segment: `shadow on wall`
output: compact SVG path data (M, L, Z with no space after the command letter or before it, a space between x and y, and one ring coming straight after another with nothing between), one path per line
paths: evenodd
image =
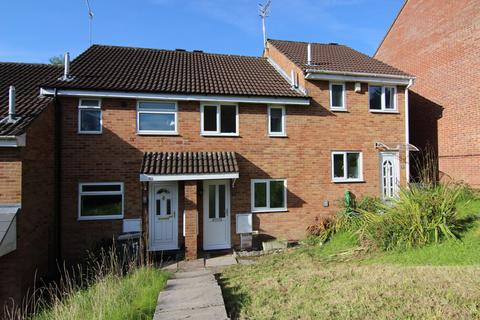
M411 143L420 149L420 152L411 152L412 159L411 164L422 163L424 162L423 156L424 157L432 151L438 163L438 121L442 118L443 110L442 106L420 95L414 91L409 91L409 110L410 142ZM411 176L413 181L417 180L419 176L418 167L412 164L411 169Z

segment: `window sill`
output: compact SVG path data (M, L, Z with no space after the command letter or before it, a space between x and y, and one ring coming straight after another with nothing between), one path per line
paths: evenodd
M232 133L234 134L228 133L201 133L201 136L210 137L239 137L239 134L237 133Z
M270 133L267 135L271 138L286 138L288 137L287 134L274 134Z
M179 136L179 133L177 132L137 132L137 135L144 136Z
M374 110L370 109L369 112L372 113L378 113L395 114L399 114L401 113L397 110Z
M345 108L336 108L330 107L330 111L335 112L347 112L349 111Z
M277 209L262 209L252 210L250 211L254 214L259 213L267 213L284 212L288 212L288 209L286 208L279 208Z
M77 133L80 135L101 135L102 133L102 131L78 131Z
M363 179L339 179L337 180L338 179L330 181L333 183L363 183L366 181Z
M107 220L120 220L124 218L123 216L97 216L93 217L94 216L90 217L78 217L77 221L90 221Z

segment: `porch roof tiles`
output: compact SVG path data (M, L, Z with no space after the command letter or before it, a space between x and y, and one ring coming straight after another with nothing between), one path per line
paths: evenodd
M146 152L143 158L141 170L141 174L155 175L196 174L200 174L239 173L236 157L234 152Z

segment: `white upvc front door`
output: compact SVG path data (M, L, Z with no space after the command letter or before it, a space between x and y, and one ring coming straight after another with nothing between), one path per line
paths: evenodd
M399 188L400 182L400 177L399 156L398 152L381 152L380 155L380 175L381 195L383 200L388 200L398 195Z
M161 182L157 183L151 183L150 187L149 216L150 245L149 250L153 251L166 250L174 250L178 249L178 186L177 182Z
M209 250L224 249L231 248L230 239L230 185L229 180L205 180L203 187L203 226L203 250Z

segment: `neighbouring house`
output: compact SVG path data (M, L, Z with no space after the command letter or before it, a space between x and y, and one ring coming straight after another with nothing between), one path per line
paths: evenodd
M399 185L408 182L410 144L406 134L408 119L405 94L414 77L397 69L342 45L269 40L263 57L254 57L205 53L200 51L164 50L94 45L74 60L62 79L53 78L42 83L42 95L55 97L60 108L61 226L62 257L73 262L100 241L130 231L143 231L149 251L185 249L186 259L194 259L202 251L229 249L240 245L240 232L248 232L249 220L253 225L252 230L266 236L295 240L303 238L307 226L332 215L347 189L358 196L370 195L388 198L394 195ZM238 231L237 220L241 217L242 229Z
M440 6L436 0L407 0L377 50L374 57L407 72L415 74L416 80L411 89L409 100L411 112L410 122L412 143L423 149L430 144L437 152L441 178L464 181L477 188L480 187L480 130L477 124L480 120L480 110L477 94L480 90L480 2L476 0L443 1Z
M4 302L9 301L19 302L28 290L32 288L34 281L51 277L55 273L58 250L56 246L55 203L56 186L55 137L55 110L52 98L40 96L40 83L61 72L61 67L49 65L12 63L0 63L0 317L2 313Z

